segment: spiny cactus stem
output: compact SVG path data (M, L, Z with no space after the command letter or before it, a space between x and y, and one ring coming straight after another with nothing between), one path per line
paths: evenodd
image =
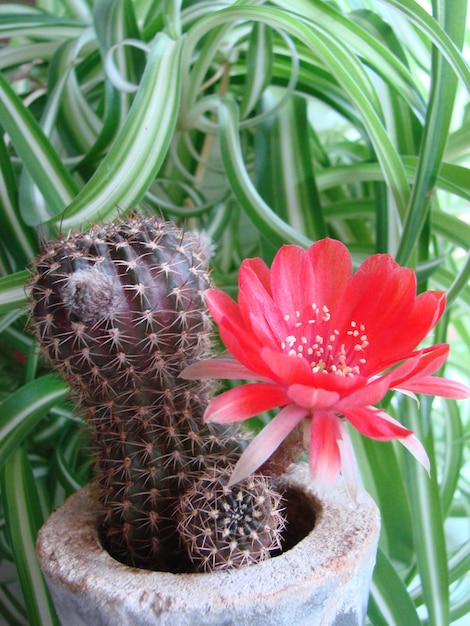
M33 316L41 349L69 383L94 432L97 480L101 487L104 509L103 542L114 557L137 567L176 571L191 570L186 548L200 550L192 538L202 536L213 552L189 558L198 568L231 567L265 558L279 543L283 523L278 498L266 481L259 479L241 491L229 491L225 485L228 467L235 465L246 443L240 432L202 422L204 411L214 391L210 383L203 381L184 381L178 376L187 365L209 355L211 326L203 293L210 285L206 264L212 247L203 236L186 232L160 219L135 217L104 226L96 226L86 233L70 233L64 241L50 242L36 262L31 287ZM216 508L206 498L204 506L198 498L217 475L214 497L218 497ZM178 517L182 501L187 502L189 516L197 526ZM202 519L209 506L209 519Z

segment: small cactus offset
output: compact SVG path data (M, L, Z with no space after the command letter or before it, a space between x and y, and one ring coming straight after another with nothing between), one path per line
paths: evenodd
M33 316L40 346L52 364L68 381L94 432L97 480L101 488L104 507L103 542L113 557L131 565L152 569L177 571L218 567L226 556L202 560L187 554L192 532L182 518L182 511L197 489L205 488L204 476L208 475L213 483L214 473L227 474L227 468L235 463L245 445L245 438L240 432L216 425L203 423L202 415L214 391L208 382L183 380L178 376L187 365L209 355L211 325L204 301L204 291L209 285L207 267L210 245L198 235L183 231L171 223L155 218L134 217L117 223L93 228L86 233L72 233L63 240L49 243L36 261L31 286ZM254 489L255 508L238 505L234 517L246 509L253 523L232 525L245 556L247 548L246 538L240 539L239 529L253 528L254 560L265 558L270 549L277 549L284 520L279 513L279 500L267 483L264 488L258 480ZM230 553L227 559L234 566L251 560ZM213 546L219 545L219 521L215 519ZM260 529L274 523L271 547L267 538L270 533ZM247 503L248 482L239 491ZM227 499L224 480L219 486ZM263 508L261 501L269 501L273 504ZM188 514L195 518L191 503Z
M179 521L178 532L187 546L190 557L198 570L211 571L218 569L229 569L255 563L270 557L275 550L280 551L284 521L279 493L269 485L269 481L264 475L257 474L231 487L227 487L231 474L232 468L216 468L204 473L181 498L176 514Z

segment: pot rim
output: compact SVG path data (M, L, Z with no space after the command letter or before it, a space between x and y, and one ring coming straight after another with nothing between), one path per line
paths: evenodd
M158 572L130 567L113 559L100 544L98 526L101 515L101 507L96 497L96 486L88 485L71 496L49 519L40 531L37 546L38 554L45 577L62 585L73 586L79 593L100 593L99 584L106 584L112 589L123 585L129 596L137 594L143 598L149 589L158 596L158 602L167 605L187 604L188 596L208 607L237 603L250 603L253 598L274 596L291 588L299 592L320 583L324 585L330 579L335 584L341 583L343 572L359 567L365 553L372 553L374 559L380 524L379 512L374 502L364 489L359 486L356 501L351 499L341 480L333 490L322 499L313 530L303 539L285 552L260 563L233 570L219 570L208 573L182 573ZM298 464L286 474L286 488L302 489L310 500L318 505L307 464Z

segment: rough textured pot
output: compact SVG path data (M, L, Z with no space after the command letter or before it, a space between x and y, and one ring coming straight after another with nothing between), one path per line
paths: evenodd
M353 502L342 485L320 502L316 499L306 468L299 466L289 477L287 485L289 527L301 536L305 531L304 522L315 517L315 526L307 535L287 551L262 563L232 571L220 571L208 574L176 574L131 568L114 560L101 546L97 526L100 514L93 487L86 487L69 498L63 506L53 513L40 532L37 547L39 559L63 626L148 626L157 624L165 626L229 626L233 625L282 626L320 626L324 625L351 626L364 623L371 578L374 566L380 523L378 509L368 494L359 488L357 502Z

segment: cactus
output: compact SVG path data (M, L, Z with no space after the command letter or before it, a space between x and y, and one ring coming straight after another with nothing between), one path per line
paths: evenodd
M247 538L241 542L242 558L230 553L228 565L224 561L225 556L201 560L188 554L193 534L182 518L184 507L188 506L188 514L194 521L194 494L208 484L205 475L210 477L212 495L216 487L228 498L223 479L214 488L214 475L227 475L227 468L235 463L245 445L245 438L239 431L203 422L202 415L213 393L212 385L203 381L184 381L178 377L184 367L209 354L211 325L204 303L204 290L210 285L206 267L210 249L203 237L183 231L172 224L155 218L143 218L137 216L107 226L91 228L87 233L71 233L63 240L49 243L36 261L31 285L32 311L40 346L52 364L67 380L93 429L97 479L104 508L102 527L103 543L113 557L134 566L157 570L186 571L196 568L234 566L266 557L270 549L278 549L283 522L278 499L266 482L257 480L255 490L256 511L246 513L256 521L252 535L254 557L246 559ZM272 545L268 545L270 531L257 529L272 524ZM219 539L214 537L213 546L219 545Z
M198 570L207 571L218 569L229 569L255 563L270 557L275 550L281 550L282 531L284 527L284 520L282 516L281 497L277 491L270 486L268 478L260 474L255 474L245 481L231 487L227 486L231 473L231 467L207 470L180 499L175 515L179 521L178 532L187 546L190 557Z

